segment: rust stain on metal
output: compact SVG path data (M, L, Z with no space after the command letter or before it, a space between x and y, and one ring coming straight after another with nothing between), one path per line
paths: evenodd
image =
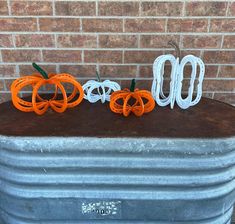
M24 113L19 111L13 107L11 102L4 103L0 105L0 135L19 136L73 136L96 137L135 137L188 138L206 138L229 137L235 135L235 108L227 104L206 98L202 98L201 102L197 106L184 110L177 107L172 110L168 107L163 107L156 106L153 112L139 118L135 116L125 117L112 113L109 108L109 104L91 104L84 101L77 107L72 109L68 109L64 114L59 114L52 112L47 113L42 116L38 116L33 113Z

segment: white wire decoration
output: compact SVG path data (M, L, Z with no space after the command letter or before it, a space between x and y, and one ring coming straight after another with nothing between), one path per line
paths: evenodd
M110 101L110 97L112 92L120 90L121 88L119 84L113 81L107 80L106 80L102 82L98 73L97 71L96 73L98 80L99 81L94 80L90 80L87 82L82 86L84 91L84 99L88 100L90 103L94 103L100 100L103 104L106 101Z
M167 44L169 44L175 48L177 52L177 58L170 54L160 56L154 61L153 68L153 77L154 75L151 92L155 100L159 106L165 106L170 104L171 109L173 109L175 102L177 103L180 108L185 109L195 105L200 101L202 94L202 84L204 76L205 70L205 65L201 59L192 55L186 55L180 62L180 51L178 46L175 42L171 41ZM188 91L188 95L186 98L182 98L182 82L184 78L184 68L187 63L190 63L192 67L190 82ZM167 96L164 95L163 90L164 74L165 64L168 60L172 67L170 77L170 84L169 95ZM193 100L194 84L197 77L197 68L199 65L199 72L198 83L196 87L196 96Z

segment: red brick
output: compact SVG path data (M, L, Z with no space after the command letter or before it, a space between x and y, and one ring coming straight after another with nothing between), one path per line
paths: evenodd
M34 73L38 73L32 65L19 65L19 70L20 76L30 75ZM54 65L40 65L40 63L38 63L48 74L53 73L55 74L56 72L56 66Z
M95 2L84 2L62 1L56 1L55 3L55 7L56 15L69 16L91 16L95 15L96 11L96 6Z
M182 15L183 3L181 2L143 2L142 4L142 8L141 15L144 16L180 16Z
M152 64L157 57L164 53L161 51L125 51L124 56L124 62L127 63L135 63Z
M235 32L235 19L211 19L210 32Z
M228 15L231 16L235 16L235 2L231 2L229 6L229 8Z
M209 99L213 99L213 93L211 93L203 92L202 95L202 97L209 98Z
M18 34L20 35L16 35L15 38L16 46L19 47L54 47L54 37L53 35L37 34Z
M187 2L186 5L186 9L185 9L187 17L188 16L226 16L226 12L227 4L226 2L220 2L214 1L216 2L211 2L205 1L207 2Z
M99 38L99 47L104 48L134 48L138 46L137 40L137 36L135 35L100 35Z
M152 78L153 76L153 66L151 65L142 65L144 66L140 66L139 71L139 77L144 78ZM166 64L164 68L164 79L166 80L170 79L170 77L172 66L167 63ZM185 77L189 77L189 74L185 74Z
M2 54L3 62L34 62L41 61L40 52L39 50L2 50Z
M118 19L83 19L82 22L82 28L84 32L122 32L123 30L123 24L122 20Z
M205 78L208 78L206 77L211 78L215 78L217 75L218 70L218 66L210 65L205 65Z
M81 79L77 78L77 82L78 80L80 84L83 85L88 81L92 79L93 78L95 79L97 77L95 76L91 77L90 77L86 79Z
M223 48L225 48L232 49L230 48L235 49L235 35L225 35L224 37Z
M45 62L77 62L81 62L81 51L75 50L43 50L43 58Z
M204 54L204 62L207 63L214 63L229 64L231 63L232 65L235 61L235 51L205 51Z
M23 32L30 31L35 31L37 30L37 26L36 19L34 18L0 18L0 31L25 31Z
M208 20L206 19L169 19L168 21L167 28L168 32L207 32Z
M138 80L140 79L136 80L136 88L141 89L149 90L149 91L151 90L152 82L151 80ZM131 84L131 79L129 80L121 80L121 85L122 89L127 88L129 89Z
M197 57L200 57L201 53L201 51L199 50L181 50L180 52L181 58L182 58L187 55L193 55ZM175 50L171 51L173 50L167 50L166 49L165 54L172 54L176 56L176 54Z
M76 77L82 78L85 77L96 77L96 66L94 65L60 65L60 72L63 73L68 73Z
M230 66L226 65L223 66L222 64L220 67L219 77L222 77L235 78L235 66L233 65Z
M140 66L139 69L139 77L148 78L153 77L153 66L151 65L142 65L144 66Z
M113 77L113 78L117 77L119 78L136 77L137 70L137 66L120 65L116 66L110 65L101 65L100 68L100 75L103 77Z
M4 1L0 1L0 15L8 15L8 8L7 1L6 0Z
M0 77L15 77L17 76L16 72L16 68L15 65L0 65Z
M52 15L52 3L48 1L12 1L11 4L11 11L13 15L24 15L22 16L31 15Z
M235 93L215 93L214 98L215 99L220 101L225 102L229 104L235 104Z
M165 30L165 19L126 19L125 24L125 31L128 32L164 32Z
M10 91L12 83L13 83L14 79L6 79L4 80L5 84L6 91Z
M70 48L77 47L92 48L96 48L97 46L97 37L94 35L58 35L57 41L58 45L58 47L66 47Z
M138 16L139 14L139 3L137 2L121 2L115 1L117 2L100 2L98 3L99 15L104 16Z
M41 31L52 32L57 32L55 31L62 32L79 32L80 30L80 22L79 18L40 18L39 21L40 25L40 29Z
M222 36L208 35L186 35L188 36L183 36L183 47L186 48L220 48L221 42L222 40Z
M10 92L8 93L0 93L0 103L6 102L11 100L11 93Z
M215 80L209 79L211 80L204 80L203 85L203 90L210 91L235 91L235 80Z
M96 50L92 50L94 51L84 51L84 60L85 62L100 63L122 63L122 51L106 51L102 50L98 51Z
M0 47L6 47L4 48L13 47L12 35L6 34L0 34Z
M141 35L140 42L140 47L143 48L167 48L172 47L168 45L168 42L171 40L175 41L178 45L179 44L180 36L176 35Z

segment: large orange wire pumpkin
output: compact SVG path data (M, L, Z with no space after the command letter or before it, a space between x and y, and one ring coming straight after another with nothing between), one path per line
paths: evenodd
M131 84L131 88L113 92L110 99L110 108L114 113L123 114L124 116L128 116L132 111L136 116L141 116L145 113L149 113L153 110L155 106L155 102L150 92L146 90L143 90L135 89L135 79L133 79ZM131 100L134 100L133 104L129 104Z
M67 108L71 108L77 106L82 100L84 95L82 87L75 79L74 77L70 75L65 73L59 74L48 74L40 67L35 63L33 63L33 66L39 73L29 76L25 76L18 79L13 82L11 86L12 101L14 106L21 111L26 112L34 112L40 115L44 114L50 106L54 111L60 113L64 112ZM48 100L49 99L44 99L39 95L38 90L43 86L47 84L55 86L55 92L52 98ZM32 97L31 101L24 100L19 97L19 93L25 86L32 86L33 90L32 93ZM63 84L67 83L72 84L74 88L72 93L68 97L65 88ZM58 93L60 89L62 95L62 99L58 98Z

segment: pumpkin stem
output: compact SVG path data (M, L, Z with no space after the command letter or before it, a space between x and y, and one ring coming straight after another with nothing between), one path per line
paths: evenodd
M99 82L101 82L101 79L99 74L97 70L96 71L96 75Z
M134 92L136 83L135 79L132 79L130 89L131 92Z
M167 43L170 45L175 48L176 54L176 55L180 60L181 56L181 52L177 43L171 40Z
M32 65L44 78L45 79L49 79L48 75L40 66L35 63L32 63Z

